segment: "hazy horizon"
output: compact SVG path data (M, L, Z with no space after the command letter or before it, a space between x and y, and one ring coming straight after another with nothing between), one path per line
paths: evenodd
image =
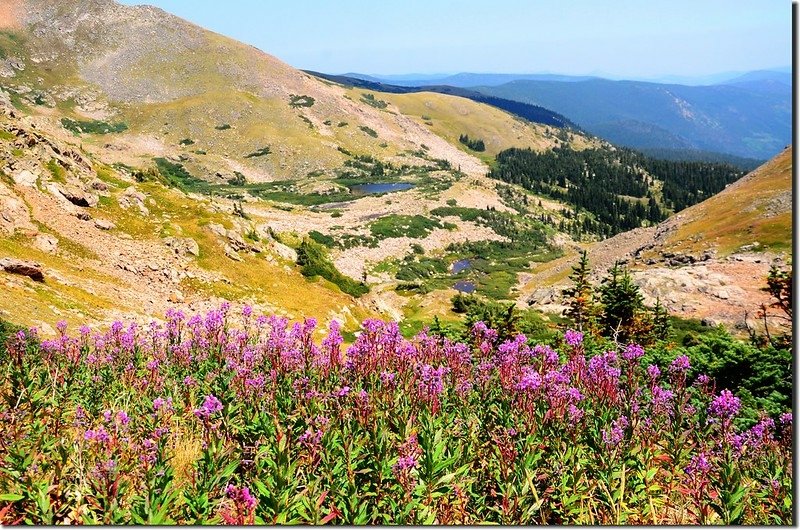
M600 4L586 0L564 3L557 0L498 0L491 4L446 0L409 0L402 2L373 3L366 0L343 0L334 4L300 0L290 4L250 0L222 3L211 0L120 0L126 5L151 4L206 28L255 46L297 68L340 74L348 72L377 75L400 75L410 72L426 76L447 75L464 72L507 74L543 73L637 79L672 77L706 77L724 73L787 68L792 62L792 40L791 3L787 1L714 0L698 3L688 0L675 0L645 3L634 0L622 0Z

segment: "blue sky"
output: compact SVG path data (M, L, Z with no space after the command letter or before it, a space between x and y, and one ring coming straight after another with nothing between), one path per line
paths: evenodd
M791 2L787 0L355 0L122 0L127 4L149 3L209 29L253 45L296 67L331 73L357 72L374 74L479 72L593 74L620 77L655 77L668 74L689 76L787 66L791 64Z

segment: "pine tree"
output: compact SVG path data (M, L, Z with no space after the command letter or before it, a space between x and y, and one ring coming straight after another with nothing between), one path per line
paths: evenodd
M653 331L656 340L667 340L671 330L671 326L668 313L665 307L660 303L660 299L656 298L656 303L653 309Z
M583 332L585 327L588 332L594 329L595 306L593 298L593 290L589 280L589 275L590 271L588 258L586 250L584 250L577 265L572 267L573 273L569 276L574 285L561 293L569 299L569 308L565 310L564 315L570 317L579 331Z
M627 269L616 262L609 271L609 275L601 281L600 296L603 309L602 321L604 334L614 338L619 342L629 342L637 323L637 317L644 307L643 298L638 287L634 282Z

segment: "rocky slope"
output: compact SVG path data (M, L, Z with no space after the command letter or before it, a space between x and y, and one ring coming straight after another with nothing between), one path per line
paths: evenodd
M636 229L587 247L595 281L618 259L629 266L648 303L653 304L658 297L672 314L746 329L745 318L750 325L755 324L753 317L760 304L770 302L763 289L771 265L787 266L791 264L792 226L792 149L788 146L782 153L711 198L677 214L655 227ZM543 265L521 277L520 303L559 312L564 308L559 289L569 283L568 276L580 250L575 244L570 255Z

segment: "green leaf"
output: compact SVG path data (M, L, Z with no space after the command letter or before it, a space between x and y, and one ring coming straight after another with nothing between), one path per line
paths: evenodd
M8 493L4 493L6 494L0 494L0 501L15 502L24 499L23 495Z

